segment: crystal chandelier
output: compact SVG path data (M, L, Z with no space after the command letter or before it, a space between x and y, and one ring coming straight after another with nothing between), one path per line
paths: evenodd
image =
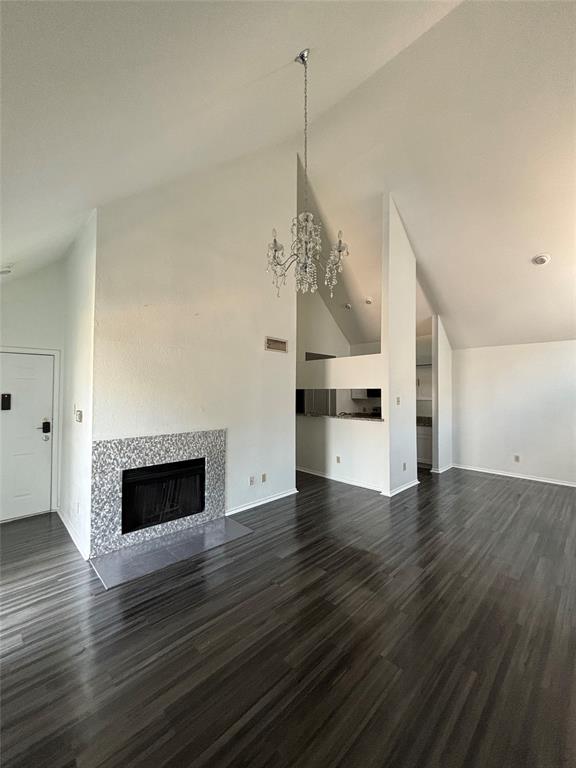
M279 296L281 286L285 285L288 271L294 264L295 274L296 290L305 293L309 291L314 294L318 288L318 269L323 273L324 283L328 288L332 299L338 275L343 269L343 259L349 252L347 244L342 240L342 232L338 231L338 240L331 248L327 259L322 256L321 233L321 224L315 223L313 214L307 211L308 205L308 63L309 49L305 49L294 60L304 66L304 210L293 219L291 228L292 242L289 255L285 257L284 246L278 241L276 230L272 230L273 241L268 245L268 271L272 273L273 281Z

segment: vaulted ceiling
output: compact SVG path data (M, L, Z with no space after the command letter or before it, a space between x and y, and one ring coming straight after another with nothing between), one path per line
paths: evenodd
M292 60L301 47L311 47L311 182L328 229L343 228L351 248L348 275L331 308L352 342L370 341L375 323L363 298L376 292L380 277L380 253L387 232L382 201L393 195L418 258L419 278L436 311L441 312L455 347L561 339L575 335L576 250L575 243L576 179L574 70L576 5L569 2L374 2L54 2L2 3L2 52L3 262L16 262L16 275L62 255L90 209L181 175L298 137L301 119L301 78ZM531 257L545 250L553 260L543 268L532 267ZM345 300L363 309L341 317Z
M314 113L318 115L334 105L447 14L456 3L402 2L367 3L283 2L122 2L5 2L2 8L2 78L3 262L20 262L20 272L62 253L91 208L156 185L189 172L223 162L293 137L301 127L302 78L293 57L306 46L313 48Z
M387 223L381 214L389 194L393 196L417 257L419 278L435 310L440 312L454 347L499 345L575 338L576 332L576 3L465 2L319 119L311 135L313 187L329 229L342 228L351 247L350 270L331 308L338 323L355 343L359 332L370 335L372 320L363 306L363 298L380 279L380 254ZM541 251L551 255L550 264L536 268L530 260ZM355 319L342 308L346 301L359 308Z

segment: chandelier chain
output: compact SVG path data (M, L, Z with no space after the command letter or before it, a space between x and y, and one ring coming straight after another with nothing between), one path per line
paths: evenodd
M308 65L306 61L304 64L304 162L305 170L307 173L308 167L308 97Z
M305 179L304 202L304 209L307 210L308 188L308 63L306 58L304 61L304 161Z

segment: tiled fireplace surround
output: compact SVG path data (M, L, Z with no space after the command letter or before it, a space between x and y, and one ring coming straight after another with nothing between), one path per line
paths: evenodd
M194 527L225 515L225 480L226 430L211 430L185 433L95 441L92 448L91 533L90 558L95 557L168 534ZM206 484L205 509L202 513L126 534L121 533L122 489L122 470L203 457L206 459Z

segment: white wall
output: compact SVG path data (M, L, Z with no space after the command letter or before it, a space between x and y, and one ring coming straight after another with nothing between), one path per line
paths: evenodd
M381 350L380 340L377 341L360 343L351 345L350 348L350 354L354 356L354 355L358 355L379 354Z
M297 387L303 389L309 389L328 388L332 389L371 388L381 388L383 376L383 368L384 362L381 355L368 355L352 357L316 360L297 363Z
M554 342L455 350L453 354L454 408L454 465L511 474L576 485L576 341ZM520 463L514 461L514 454L520 455Z
M55 366L61 366L55 372L55 387L61 390L55 392L55 404L52 433L53 445L53 464L51 498L52 508L58 509L61 501L60 484L62 438L61 419L63 399L62 384L62 368L65 363L65 310L66 288L65 280L66 272L65 260L61 259L35 272L28 273L21 277L15 276L2 279L0 309L0 346L57 351L61 354L55 356Z
M394 201L390 198L384 202L384 217L388 216L388 238L387 249L383 256L384 309L382 334L383 348L387 357L389 375L386 408L384 392L382 406L388 415L389 447L389 483L388 494L392 495L404 487L417 484L416 401L416 260Z
M433 374L433 449L432 472L442 472L451 467L453 462L453 452L452 448L453 436L452 357L452 349L441 318L435 314L433 322L433 347L434 351Z
M296 423L296 461L298 468L320 474L329 478L383 491L387 486L387 426L383 421L364 422L326 417L307 417L299 414ZM351 388L382 388L385 382L384 359L380 354L301 362L297 362L297 387L304 389L337 389L337 410L353 411L359 407L349 397ZM336 455L340 455L343 460L339 465L336 461Z
M62 350L64 346L65 326L64 318L65 286L65 260L59 260L35 272L30 273L20 278L14 276L2 282L0 314L1 325L0 332L1 344L7 346Z
M327 417L309 417L297 415L297 466L301 469L337 480L381 491L383 490L385 456L385 425L382 421L340 419ZM341 457L341 464L336 461L337 455Z
M297 421L297 463L299 467L311 469L337 479L379 489L386 495L392 495L417 483L416 411L416 260L399 214L392 199L383 200L383 231L388 235L383 238L382 261L382 353L297 363L298 388L380 388L382 392L382 414L384 421L367 423L321 418L299 417ZM335 463L335 455L341 455L340 450L352 457L347 468ZM370 440L364 438L371 427Z
M325 354L340 357L350 355L350 344L331 314L319 292L312 294L299 294L297 298L297 357L298 361L304 361L306 352Z
M229 510L295 489L295 381L296 301L292 279L278 297L266 269L266 249L272 227L288 229L296 208L296 172L293 151L276 148L218 168L205 175L188 176L142 194L106 206L99 211L94 388L94 439L99 439L227 428L227 506ZM266 334L288 340L289 353L266 352L263 345ZM250 474L258 479L254 488L249 486ZM267 483L260 483L261 473L267 473Z
M96 236L97 218L94 212L71 248L65 263L66 295L66 349L63 371L62 451L60 515L82 555L88 558L90 543L90 520L91 498L93 376L95 271L96 263ZM83 420L79 424L75 419L74 408L83 411Z

